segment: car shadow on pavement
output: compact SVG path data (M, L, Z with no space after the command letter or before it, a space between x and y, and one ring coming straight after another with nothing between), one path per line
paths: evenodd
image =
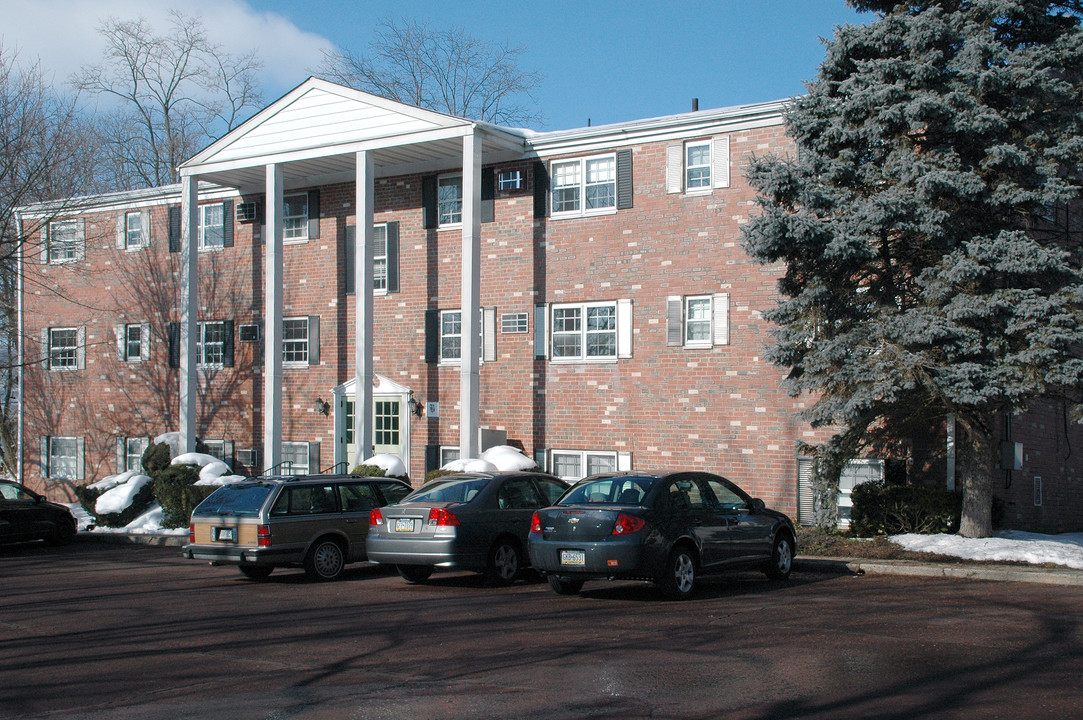
M788 580L771 580L756 572L745 572L700 578L690 601L719 599L788 591L799 587L820 583L840 576L836 574L804 573L794 572ZM654 584L646 581L589 581L578 594L583 598L645 602L668 602Z

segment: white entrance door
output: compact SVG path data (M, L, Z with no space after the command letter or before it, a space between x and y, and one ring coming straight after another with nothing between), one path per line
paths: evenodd
M404 419L401 414L403 405L401 396L373 396L373 438L374 454L387 454L394 455L405 460L406 456L405 439L401 430ZM354 402L353 398L344 398L344 457L351 470L357 444L356 440Z

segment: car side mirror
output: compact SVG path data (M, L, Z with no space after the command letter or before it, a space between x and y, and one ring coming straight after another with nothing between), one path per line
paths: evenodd
M752 513L759 513L765 511L766 506L762 499L754 498L751 503Z

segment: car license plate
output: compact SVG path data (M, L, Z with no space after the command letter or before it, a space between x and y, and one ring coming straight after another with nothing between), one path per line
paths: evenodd
M395 522L394 531L397 532L414 532L414 518L397 518Z
M585 552L581 550L561 550L561 566L577 566L581 567L585 565Z
M235 542L236 540L235 528L217 528L216 535L216 540L223 542Z

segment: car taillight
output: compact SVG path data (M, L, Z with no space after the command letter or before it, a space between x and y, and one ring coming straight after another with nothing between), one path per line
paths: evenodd
M618 514L611 535L620 535L638 532L646 525L645 519L622 512Z
M456 516L445 508L431 508L428 517L427 524L430 526L459 526L460 523Z
M537 512L534 512L531 519L530 529L530 533L535 534L540 534L543 532L542 529L539 516Z
M258 525L257 530L258 546L263 547L269 547L271 543L270 540L270 528L266 525Z
M378 507L370 511L370 525L374 526L383 525L383 520L382 513Z
M194 523L189 525L189 542L193 544L196 542L196 536Z

